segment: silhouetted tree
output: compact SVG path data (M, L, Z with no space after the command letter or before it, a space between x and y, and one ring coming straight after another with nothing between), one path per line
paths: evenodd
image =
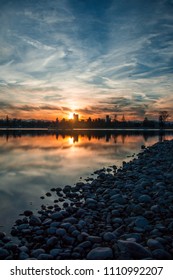
M142 124L144 127L147 127L149 122L147 117L145 117Z
M166 111L161 111L159 114L159 127L162 128L165 126L165 123L169 116L169 113Z
M122 117L122 122L123 122L127 121L125 119L124 113Z
M7 114L6 119L6 126L8 129L9 125L9 118Z

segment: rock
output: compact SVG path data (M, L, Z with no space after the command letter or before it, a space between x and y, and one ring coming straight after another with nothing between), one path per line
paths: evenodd
M60 226L61 222L54 221L56 222L52 222L50 225L50 227L53 227L58 228Z
M43 249L36 249L31 252L31 257L37 258L40 254L44 254L45 252L45 250Z
M40 260L53 260L53 256L49 254L40 254L37 259Z
M44 226L46 226L51 224L52 220L53 219L48 219L50 218L46 219L42 222L43 227Z
M58 221L61 221L64 217L62 213L60 212L56 212L51 215L51 219Z
M65 222L61 223L61 227L66 229L67 231L68 229L71 225L71 223L67 222L63 223Z
M33 215L29 217L31 218L30 219L29 224L33 226L41 225L42 224L40 218L34 215Z
M74 217L67 217L69 218L65 218L63 221L63 222L68 223L75 224L79 221Z
M150 206L152 207L150 208L152 212L157 213L161 212L160 211L160 209L159 205L152 205L154 206Z
M152 254L154 259L161 260L171 260L172 258L170 254L166 251L163 249L157 249L153 251Z
M29 216L33 215L33 212L29 210L25 210L24 213L24 215L28 217Z
M50 256L51 254L53 258L56 258L62 251L62 249L54 249L50 250Z
M6 249L0 248L0 258L1 260L5 260L9 255L9 253Z
M81 233L79 232L81 231L75 230L70 234L74 237L76 237Z
M150 203L151 201L151 197L148 195L143 195L139 196L139 199L138 199L140 203Z
M29 255L25 252L20 252L19 257L20 260L25 260L29 258Z
M92 236L90 235L86 237L87 240L92 242L93 243L101 243L102 239L100 236Z
M24 236L25 235L31 234L31 230L29 229L25 229L21 230L21 232Z
M123 235L122 234L121 238L130 239L131 238L135 239L135 242L138 242L136 243L141 242L142 239L141 234L137 233L128 233Z
M50 238L49 238L46 243L48 245L46 246L52 247L57 244L58 240L58 238L54 236Z
M72 188L70 187L72 186L66 185L63 189L62 191L66 194L66 193L70 192Z
M7 235L5 233L0 231L0 240L2 239Z
M28 253L29 251L29 249L25 246L21 246L20 248L19 246L19 250L22 252Z
M66 235L62 237L62 239L65 244L72 245L74 244L75 240L74 238L68 235Z
M57 230L57 228L55 227L51 227L47 229L47 233L51 235L55 235Z
M136 228L137 227L139 227L143 229L147 229L149 224L148 220L146 218L142 217L138 217L135 221Z
M38 235L43 235L44 234L44 230L40 230L42 229L35 231L35 234Z
M56 231L56 236L61 236L61 237L67 234L66 230L63 228L58 228Z
M107 247L99 247L92 249L87 255L87 260L108 260L113 259L113 252L111 248Z
M18 230L14 228L11 230L11 235L13 236L17 236L18 232Z
M106 232L105 234L104 232L103 239L104 241L111 242L111 241L115 240L115 235L111 232Z
M80 247L84 248L84 249L92 247L91 246L91 242L89 241L85 241L77 245Z
M124 221L120 218L112 218L111 221L113 224L117 224L121 225L123 222Z
M10 237L6 236L1 240L5 243L9 243L8 242L12 241Z
M47 192L46 195L48 197L52 196L53 195L49 192Z
M151 257L151 255L150 251L145 248L141 245L135 242L128 241L118 240L118 245L119 249L125 253L127 252L133 259L144 259L150 257Z
M144 213L144 209L141 205L137 204L138 205L134 205L132 210L136 215L140 215Z
M4 247L6 249L9 251L9 250L14 252L18 250L18 245L14 243L12 241L7 243L6 243Z
M17 229L20 231L22 231L24 229L28 229L29 228L29 224L22 224L18 226L17 225Z
M120 215L120 211L116 209L112 210L111 214L112 212L112 217L119 217Z
M163 245L158 241L154 239L149 239L147 242L147 246L153 250L156 249L163 249Z
M121 194L118 194L111 196L111 200L115 201L114 202L114 203L118 203L118 204L122 205L126 203L126 201Z

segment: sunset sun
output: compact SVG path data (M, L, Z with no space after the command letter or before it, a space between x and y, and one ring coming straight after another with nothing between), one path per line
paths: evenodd
M69 119L73 119L74 117L74 112L70 112L68 117Z

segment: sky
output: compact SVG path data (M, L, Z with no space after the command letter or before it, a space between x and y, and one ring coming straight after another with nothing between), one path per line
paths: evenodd
M97 117L105 118L106 114L113 118L116 114L121 119L123 114L127 120L143 120L146 116L150 119L158 119L159 112L165 110L169 112L171 121L173 118L173 75L173 0L63 0L0 0L0 118L4 118L7 114L10 118L39 119L48 119L53 120L64 117L68 118L71 113L78 113L80 118Z

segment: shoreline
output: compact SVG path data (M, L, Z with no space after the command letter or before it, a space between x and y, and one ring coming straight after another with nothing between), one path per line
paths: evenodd
M67 129L63 128L59 129L55 128L36 128L32 127L24 128L26 127L16 128L11 127L7 128L7 127L2 128L1 126L0 131L26 131L24 130L29 131L138 131L145 132L149 131L166 132L173 131L173 128L163 128L165 129L159 128L123 128L65 128Z
M20 240L18 245L2 232L0 232L0 259L39 259L43 260L60 259L115 259L173 259L173 246L172 242L173 226L173 208L172 204L173 200L173 140L155 143L152 147L146 148L134 159L127 163L123 162L123 166L117 170L116 166L96 171L97 178L92 180L92 182L78 182L74 187L66 186L62 189L58 188L53 188L46 195L55 197L54 204L47 207L43 205L36 216L29 210L24 211L22 218L18 219L12 229L11 234ZM58 205L62 202L62 208Z

